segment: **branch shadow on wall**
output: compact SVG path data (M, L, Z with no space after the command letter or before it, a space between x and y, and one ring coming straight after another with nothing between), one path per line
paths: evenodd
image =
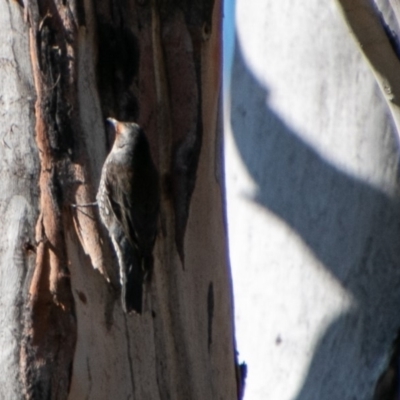
M370 393L375 381L370 372L382 361L382 356L390 347L400 327L400 223L399 204L378 190L340 170L325 160L284 123L268 106L268 92L255 78L244 62L240 48L236 42L231 87L231 122L235 143L249 173L258 186L258 194L255 201L275 214L299 234L304 241L329 271L354 298L356 306L349 312L338 317L325 331L316 348L305 381L295 400L338 400L362 398L361 392ZM349 388L349 381L358 383Z

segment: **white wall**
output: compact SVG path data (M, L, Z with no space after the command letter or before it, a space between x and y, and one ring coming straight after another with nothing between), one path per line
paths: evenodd
M249 366L245 400L339 400L370 399L376 382L390 355L390 349L400 327L400 199L398 187L398 143L387 109L372 75L343 22L333 1L309 0L305 2L262 0L236 0L236 42L231 87L226 116L226 169L230 250L234 284L237 340L240 356Z

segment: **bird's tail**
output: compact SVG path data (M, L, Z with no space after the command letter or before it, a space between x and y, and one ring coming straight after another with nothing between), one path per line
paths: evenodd
M144 286L150 283L153 269L153 258L152 253L148 255L143 257L138 256L132 264L132 267L127 269L126 278L126 283L123 287L122 294L122 302L125 312L129 313L130 311L134 311L141 315L142 311Z
M127 313L134 311L139 314L142 314L143 288L144 278L143 259L137 250L130 243L124 235L119 236L121 237L114 238L113 242L118 260L120 272L121 294L121 301L124 312Z
M136 259L132 264L128 266L126 273L126 283L122 286L121 299L124 310L127 313L134 311L139 314L142 314L143 295L144 273L142 264L142 260Z

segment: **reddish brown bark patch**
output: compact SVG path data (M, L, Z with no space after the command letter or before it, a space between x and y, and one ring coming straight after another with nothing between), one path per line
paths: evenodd
M35 269L29 290L28 299L25 311L23 339L21 350L21 376L24 393L27 399L67 399L76 339L76 321L68 267L66 247L63 231L65 223L63 219L63 199L66 197L62 182L66 179L65 167L74 153L75 147L72 131L74 126L70 107L75 103L71 84L74 80L73 50L71 43L73 36L73 21L68 22L51 1L44 1L37 4L29 3L30 39L32 65L37 98L35 107L36 121L36 140L39 150L41 169L39 181L41 213L36 228L37 253Z

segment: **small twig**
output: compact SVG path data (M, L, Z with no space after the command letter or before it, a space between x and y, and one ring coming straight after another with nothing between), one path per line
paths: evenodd
M94 207L98 205L97 202L92 202L94 203L78 204L70 204L70 207L74 209L85 208ZM80 210L81 213L87 217L94 220L93 215L91 215L87 213L82 210Z
M97 202L92 202L94 203L78 204L71 204L70 206L73 208L78 208L83 207L81 208L88 207L94 207L98 205Z

